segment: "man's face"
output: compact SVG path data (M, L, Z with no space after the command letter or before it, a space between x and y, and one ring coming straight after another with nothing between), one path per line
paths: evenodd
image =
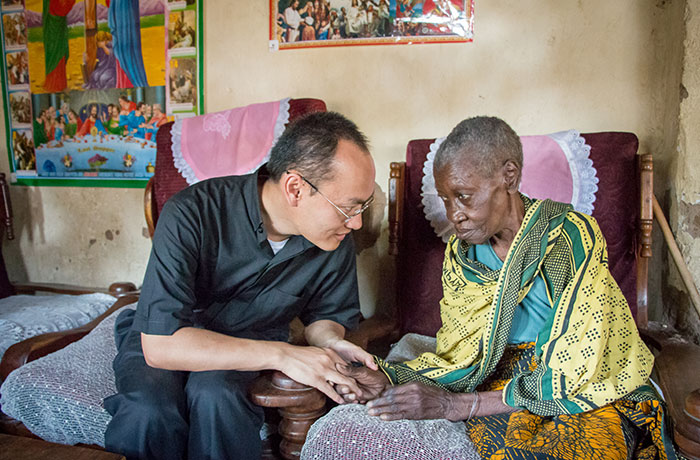
M90 110L90 116L94 118L97 116L97 108L96 106L92 106Z
M318 247L326 251L335 250L350 231L362 228L362 215L354 216L349 221L327 200L331 201L348 215L353 215L374 193L375 169L371 156L350 141L340 140L335 157L335 173L331 179L314 184L320 192L316 192L304 181L301 190L302 198L299 203L296 219L296 225L300 234Z

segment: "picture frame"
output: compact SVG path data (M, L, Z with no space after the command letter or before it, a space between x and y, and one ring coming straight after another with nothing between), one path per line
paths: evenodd
M155 135L159 127L171 120L199 115L203 112L203 31L202 0L167 1L162 0L1 0L3 68L1 72L11 183L21 185L128 187L143 188L155 171Z
M270 0L270 26L269 47L271 51L305 48L343 46L415 44L423 43L470 42L473 38L474 0Z

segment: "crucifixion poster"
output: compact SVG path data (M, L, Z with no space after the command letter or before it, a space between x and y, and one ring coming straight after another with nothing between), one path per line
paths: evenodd
M197 1L131 0L2 0L3 52L5 56L3 79L9 154L15 183L38 185L143 186L155 171L155 134L161 125L178 117L194 116L201 113L201 12Z

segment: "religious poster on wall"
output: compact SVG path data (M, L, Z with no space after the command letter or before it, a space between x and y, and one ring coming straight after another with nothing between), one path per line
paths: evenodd
M4 65L2 72L8 146L13 183L29 185L71 185L143 187L157 168L155 138L158 128L170 120L202 114L202 31L201 0L1 0Z
M333 46L465 42L473 41L474 0L270 0L270 50Z

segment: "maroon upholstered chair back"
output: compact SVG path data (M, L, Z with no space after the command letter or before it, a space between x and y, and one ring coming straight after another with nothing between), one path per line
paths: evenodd
M171 131L173 123L171 122L164 125L158 130L156 138L157 149L156 156L156 168L153 179L152 199L154 200L153 213L153 222L155 223L164 204L171 196L188 186L186 181L175 167L173 161ZM310 98L290 99L289 118L290 122L303 115L314 112L326 111L325 101Z
M439 303L442 296L441 271L445 245L436 235L425 217L421 200L422 168L433 140L410 140L407 149L404 177L403 210L397 258L397 305L401 333L413 332L433 336L441 326ZM599 180L593 215L598 221L607 241L611 271L627 299L634 315L636 312L637 298L636 287L636 257L637 237L636 228L639 212L639 195L638 168L636 156L638 145L637 137L632 133L605 132L581 135L591 148L590 155Z

